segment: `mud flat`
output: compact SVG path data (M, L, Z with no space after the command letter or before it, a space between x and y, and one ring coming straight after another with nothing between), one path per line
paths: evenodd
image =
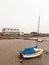
M31 47L35 45L36 43L36 41L30 40L25 40L15 39L11 40L13 39L9 40L11 39L7 40L8 39L4 40L0 40L0 65L49 65L49 37L41 37L45 40L42 42L37 43L39 44L39 47L44 49L44 51L41 56L35 58L29 59L23 59L23 61L24 62L20 63L19 58L19 52L23 49L27 47Z

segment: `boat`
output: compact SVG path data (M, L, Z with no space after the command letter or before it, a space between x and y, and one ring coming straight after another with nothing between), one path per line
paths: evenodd
M44 49L34 48L36 52L32 54L22 54L20 55L24 58L32 58L37 57L41 55L43 51L43 50Z
M20 55L24 58L30 58L37 57L41 55L43 51L43 49L39 48L38 47L38 41L39 37L37 35L37 41L36 46L28 48L23 49L20 53ZM39 33L39 25L40 21L40 17L39 15L38 27L38 35Z
M38 38L38 42L43 42L45 40L39 39Z

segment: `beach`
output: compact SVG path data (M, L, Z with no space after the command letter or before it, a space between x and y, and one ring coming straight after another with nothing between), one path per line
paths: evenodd
M16 39L6 39L0 40L0 65L49 65L49 37L40 37L45 40L42 42L38 42L39 48L42 48L44 50L41 56L35 58L27 59L23 59L22 63L21 63L19 58L19 54L21 50L28 47L32 47L36 45L37 42L34 40L30 40Z

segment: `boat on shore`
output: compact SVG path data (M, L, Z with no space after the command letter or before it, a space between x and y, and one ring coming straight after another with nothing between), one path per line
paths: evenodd
M39 35L39 27L40 21L40 17L39 15L38 26L38 31L37 42L35 47L27 48L23 49L20 53L20 55L24 58L30 58L37 57L41 55L43 51L43 49L39 48L38 47ZM40 39L40 41L41 41L41 40Z
M37 57L41 55L43 51L43 49L35 48L33 49L37 52L30 54L24 54L20 53L20 55L24 58L32 58Z

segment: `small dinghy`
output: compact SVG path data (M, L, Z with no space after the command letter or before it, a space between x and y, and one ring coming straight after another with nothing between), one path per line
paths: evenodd
M39 25L40 21L40 17L39 15L38 27L38 33L36 46L30 48L26 48L21 51L20 54L23 58L31 58L36 57L41 55L43 51L43 49L38 48L38 44L39 34Z
M24 49L21 54L23 58L31 58L36 57L41 55L43 51L43 49L33 48L33 50L31 49L29 47L28 51L27 49ZM30 49L30 52L29 50ZM31 52L31 50L32 50L32 51Z

